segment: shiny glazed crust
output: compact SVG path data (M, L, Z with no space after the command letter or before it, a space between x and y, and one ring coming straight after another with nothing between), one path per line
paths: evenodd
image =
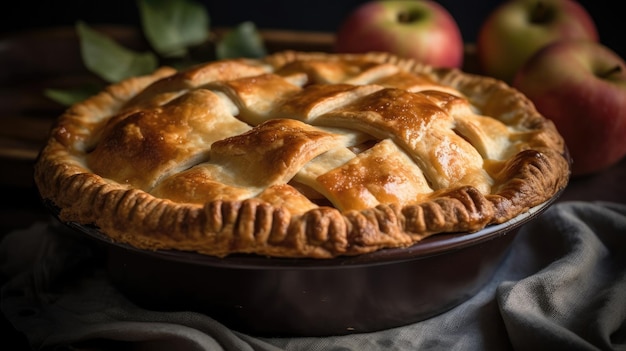
M455 70L440 70L385 53L355 54L306 53L285 51L257 60L242 59L210 62L180 72L164 67L148 76L133 78L113 85L97 95L68 109L58 120L35 166L35 181L43 199L58 207L60 220L96 226L111 239L145 249L177 249L217 256L244 253L281 257L331 258L341 255L356 255L392 247L407 247L430 235L446 232L471 232L508 220L551 198L568 183L569 167L562 139L551 122L540 115L526 97L500 81Z

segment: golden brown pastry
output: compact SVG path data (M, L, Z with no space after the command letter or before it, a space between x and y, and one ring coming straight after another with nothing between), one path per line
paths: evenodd
M455 70L438 69L383 53L359 54L306 53L286 51L257 60L243 59L210 62L179 72L165 67L150 75L126 80L71 108L59 118L35 166L35 180L43 199L57 206L61 220L94 225L113 240L146 249L177 249L217 256L244 253L282 257L328 258L343 255L357 255L385 248L409 246L431 235L446 232L474 232L491 224L502 223L550 199L568 183L569 169L564 143L553 124L538 113L526 97L500 81Z

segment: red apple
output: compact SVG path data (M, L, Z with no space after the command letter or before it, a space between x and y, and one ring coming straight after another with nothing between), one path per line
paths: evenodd
M515 76L513 86L522 92L535 104L538 111L546 117L552 120L562 135L569 149L573 162L572 175L579 175L596 173L616 163L626 155L626 62L612 50L597 42L584 40L570 40L552 43L540 50L525 63Z
M461 33L456 21L446 9L434 1L426 0L377 0L362 4L351 12L342 22L336 34L335 51L346 53L360 53L372 51L380 51L389 52L402 57L411 58L426 64L439 67L461 67L463 61L464 47Z
M595 23L587 10L578 3L571 0L509 0L493 10L488 16L479 29L476 45L478 62L482 73L511 83L515 73L530 56L543 46L556 40L579 39L598 41L598 33Z

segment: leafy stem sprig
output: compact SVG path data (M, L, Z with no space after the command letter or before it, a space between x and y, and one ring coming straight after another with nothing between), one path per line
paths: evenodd
M219 38L211 35L209 14L204 6L192 0L136 0L140 16L141 29L151 49L143 52L134 51L123 46L110 37L96 30L82 21L78 21L75 27L78 35L82 60L86 68L102 80L103 84L91 84L67 89L47 89L43 92L48 98L67 106L82 100L104 88L105 84L115 83L127 78L151 73L161 65L168 65L177 68L183 68L204 61L237 57L248 57L253 58L265 56L266 51L263 41L253 22L243 22Z

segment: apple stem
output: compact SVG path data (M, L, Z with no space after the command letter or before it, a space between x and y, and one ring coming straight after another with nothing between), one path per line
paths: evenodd
M397 18L398 18L398 22L406 24L406 23L410 23L414 22L419 18L419 14L413 11L401 11L400 13L399 11Z
M622 71L622 67L621 65L617 65L606 71L604 72L599 74L600 77L605 78L609 78L611 75L619 73Z
M542 1L537 1L531 12L530 21L532 23L539 24L548 22L554 15L554 14L550 6L548 6Z

